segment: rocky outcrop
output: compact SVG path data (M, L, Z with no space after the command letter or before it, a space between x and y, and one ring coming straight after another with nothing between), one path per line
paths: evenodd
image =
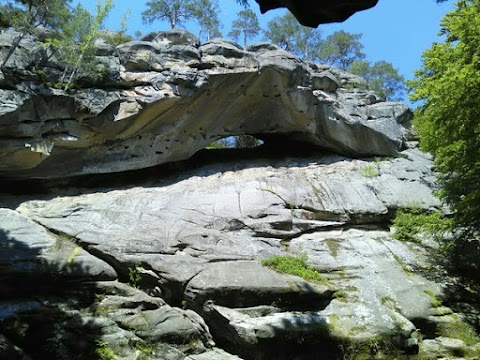
M201 45L190 33L175 31L148 35L143 40L113 47L101 41L96 42L97 60L103 76L79 78L76 89L62 90L52 84L63 70L53 54L39 69L37 60L44 50L36 39L26 36L3 70L0 110L0 274L0 359L209 359L292 359L398 358L412 355L422 358L476 358L480 352L478 338L466 322L478 322L477 297L471 288L451 288L459 283L437 269L430 255L438 245L430 240L409 244L393 239L390 221L397 209L414 204L426 210L440 208L431 157L408 143L411 112L404 104L381 101L358 77L333 68L306 63L270 44L259 44L245 49L220 39ZM217 138L250 133L264 139L265 145L249 150L201 150ZM0 55L9 50L10 31L0 35ZM119 174L105 173L142 169ZM272 266L282 262L287 269ZM176 161L174 165L153 166Z
M317 27L320 23L343 22L356 12L368 9L376 5L379 0L355 0L324 0L315 2L304 0L256 0L260 7L262 13L274 9L284 7L288 8L301 24L312 27Z
M315 358L336 359L361 354L381 358L420 353L448 357L461 353L476 354L479 349L441 328L462 322L461 318L438 301L448 290L446 284L426 275L431 267L428 252L423 245L402 243L392 238L388 223L395 209L414 203L427 209L441 206L433 194L435 183L431 158L418 150L406 150L398 158L356 159L313 152L300 156L268 153L260 148L251 150L258 159L230 158L158 178L159 171L136 175L143 179L110 188L89 183L87 188L73 187L72 182L44 183L39 194L2 196L2 267L1 288L17 279L40 281L36 269L52 269L52 277L42 274L44 291L38 295L35 288L9 287L10 300L0 302L0 333L5 352L50 354L50 358L71 359L73 351L83 354L105 351L122 358L151 359L161 357L165 359L260 359ZM291 256L303 259L321 274L321 281L276 272L261 263L273 256ZM42 344L54 343L65 352L50 353L39 344L28 344L32 336L38 336ZM66 305L57 298L59 289L64 289L63 298L82 289L82 297ZM72 340L80 331L88 334L81 349ZM28 324L36 331L26 335L20 330ZM78 270L70 274L64 264L70 264ZM104 176L95 181L105 183L112 179ZM223 157L207 150L207 155L219 159ZM32 291L36 294L35 300L27 300ZM45 321L46 313L55 326ZM39 264L31 267L36 258Z
M244 49L233 43L216 39L201 45L194 36L180 30L147 35L142 41L130 42L113 48L97 42L99 77L80 77L74 90L56 89L64 66L52 56L43 66L38 65L46 49L36 39L26 36L6 64L0 83L0 133L0 176L11 178L51 178L87 174L116 172L149 167L164 163L187 159L216 140L234 135L250 134L269 142L290 139L348 156L394 156L405 147L405 138L411 113L406 104L385 102L368 89L364 80L334 68L305 62L271 44L260 44ZM0 36L3 57L8 52L14 33L4 30Z

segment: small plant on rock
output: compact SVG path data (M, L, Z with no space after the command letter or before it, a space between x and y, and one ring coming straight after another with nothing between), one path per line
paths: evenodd
M368 167L363 168L362 173L363 176L367 178L372 178L378 176L378 171L375 167L371 166L366 166Z
M408 242L420 243L423 237L428 236L432 236L436 241L441 242L452 229L452 223L451 219L442 217L439 211L428 211L420 208L412 207L407 207L402 209L398 210L392 224L395 230L393 237L398 240Z
M452 321L445 323L440 324L437 329L438 336L441 336L458 339L463 341L467 346L472 346L477 344L480 342L480 338L474 328L456 316Z
M141 280L141 274L139 269L139 265L135 265L128 268L129 276L129 283L132 287L137 288L139 287L139 284Z
M116 357L114 353L111 348L109 348L107 343L99 340L97 343L96 354L100 360L116 360Z
M320 272L306 263L307 255L302 254L294 257L288 256L274 256L268 259L262 261L261 264L270 268L278 272L283 273L295 275L303 278L307 280L312 280L318 282L323 282L324 279Z

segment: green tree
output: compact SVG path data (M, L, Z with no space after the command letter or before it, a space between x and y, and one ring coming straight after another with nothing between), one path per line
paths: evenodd
M394 68L391 63L384 61L375 62L372 66L368 61L362 60L357 60L350 65L348 71L364 78L368 83L370 88L383 98L390 101L400 101L404 99L406 90L405 80L402 75L399 74L398 69Z
M155 21L160 20L168 20L172 29L173 29L180 25L185 21L191 19L193 15L191 9L191 0L151 0L146 3L148 9L142 12L142 19L144 23L150 24Z
M119 31L108 31L102 36L107 43L116 46L133 40L133 37L127 34L128 23L128 19L130 15L130 10L127 10L122 16L120 23L120 27Z
M84 8L79 4L73 11L71 16L68 22L65 26L58 45L59 51L65 64L65 69L60 82L67 89L71 86L77 77L83 73L94 74L96 70L96 66L93 43L95 39L99 34L106 18L113 6L113 0L106 0L103 4L99 1L97 4L97 11L95 16L91 15L89 11Z
M260 33L261 29L259 24L258 19L254 11L250 9L245 9L237 12L237 18L232 24L232 30L228 35L236 41L238 42L239 38L243 35L243 41L244 45L246 47L248 39L252 38L256 36Z
M300 57L306 60L316 60L316 54L322 43L320 30L300 25L294 16L289 11L284 15L273 18L268 24L268 30L264 31L264 35L267 40Z
M20 33L15 39L7 55L0 66L0 69L4 67L24 37L29 34L33 34L38 27L42 26L51 29L61 29L70 15L70 0L15 0L14 2L10 2L0 7L1 18L1 22L5 25L14 29Z
M418 130L421 146L435 156L435 162L442 188L441 195L454 211L457 224L467 231L467 235L478 237L480 226L480 102L480 53L480 0L459 0L455 6L455 10L444 17L441 22L442 34L446 37L443 42L435 44L423 53L423 68L416 72L414 80L408 83L412 90L411 99L420 103L414 124Z
M189 5L190 11L192 16L198 23L200 28L199 31L199 38L202 38L202 34L208 42L212 36L221 36L219 15L220 10L219 9L218 0L193 0Z
M364 59L365 55L362 50L364 45L360 41L362 34L352 34L341 30L335 32L327 37L318 53L318 58L323 62L337 67L345 71L349 69L353 62Z

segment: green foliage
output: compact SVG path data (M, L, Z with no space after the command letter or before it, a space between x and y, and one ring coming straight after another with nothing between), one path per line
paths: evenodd
M375 177L378 175L378 171L372 166L366 166L362 171L363 176L370 178Z
M441 322L437 328L437 332L439 336L441 336L458 339L462 340L468 346L476 345L480 342L480 338L475 330L468 324L459 318L457 316L453 321L442 323Z
M404 99L405 92L406 90L405 79L399 74L398 69L394 68L392 64L385 61L381 61L375 62L372 66L368 61L362 60L357 60L352 63L347 71L360 76L366 80L371 90L375 91L379 95L389 101L400 101Z
M130 11L123 14L120 24L120 30L115 32L106 32L103 34L100 36L109 44L116 46L133 40L133 37L127 34L128 18L130 15Z
M434 292L431 290L427 289L423 292L432 298L431 306L434 308L437 308L442 306L443 304L442 300L438 298Z
M451 231L453 225L451 219L443 218L439 211L428 211L420 208L408 207L403 209L398 210L392 224L395 230L393 237L398 240L402 241L419 243L426 236L431 236L435 240L442 243L446 234Z
M180 25L185 21L189 20L193 15L191 10L192 2L191 0L151 0L146 3L147 8L148 9L142 12L142 19L144 23L149 24L158 20L169 20L172 29Z
M3 69L23 38L28 34L33 34L38 27L42 26L51 29L63 28L64 24L70 15L69 12L69 6L70 0L14 0L13 2L9 2L5 5L0 6L0 21L4 26L11 27L20 33L15 39L7 55L0 66Z
M237 18L232 24L232 31L228 35L237 42L242 34L243 36L243 42L246 47L248 39L252 38L258 35L261 29L259 24L258 19L254 11L248 8L240 11L237 14Z
M312 280L318 282L322 282L325 280L321 274L314 268L306 264L307 256L303 254L295 257L285 256L274 256L268 259L262 261L261 264L281 273L285 273L295 275L303 278L307 280Z
M225 139L220 139L213 142L209 144L209 145L205 148L210 150L213 149L224 149L229 147L228 141L227 138L223 138Z
M371 178L378 176L378 170L374 167L369 165L362 169L362 174L364 177Z
M139 265L135 265L128 268L129 278L129 283L132 287L137 288L139 287L139 284L142 279L140 269L139 270Z
M334 299L343 300L347 297L347 292L344 290L337 290L339 291L335 291L332 296Z
M140 351L140 355L138 358L138 360L143 360L150 359L153 354L154 356L154 347L152 344L146 343L138 343L134 346Z
M414 124L418 131L421 147L435 156L436 169L439 173L439 181L442 187L441 196L455 212L456 225L465 229L465 238L478 235L480 227L480 181L480 145L480 112L478 92L480 85L480 56L478 50L480 46L480 0L462 0L457 2L455 10L444 17L441 22L442 32L445 40L441 43L436 43L429 49L423 53L423 69L416 71L414 80L407 83L412 90L411 99L421 103L416 113Z
M298 56L306 60L316 60L316 51L311 51L319 48L322 43L321 34L320 30L300 25L294 16L289 11L284 15L273 18L267 25L268 30L264 31L264 37L269 41Z
M252 136L248 135L240 135L235 137L235 148L252 148L257 146L260 144L259 140Z
M202 36L207 42L212 37L221 37L220 27L221 27L219 16L219 7L218 0L192 0L187 6L191 12L191 16L198 22L200 28L199 33L199 38L202 39Z
M326 38L318 52L318 58L323 62L337 67L343 70L347 71L354 62L365 58L365 55L362 50L364 45L360 41L362 34L352 34L341 30L333 33Z
M15 0L0 7L2 22L18 31L32 34L35 28L41 26L52 29L61 28L66 20L69 16L69 7L71 0Z
M98 356L99 360L116 360L116 357L113 351L109 348L107 343L103 341L97 341L96 355Z
M76 79L83 75L88 75L91 77L100 77L102 74L95 57L93 44L95 39L99 36L101 30L104 22L113 5L113 0L105 0L103 3L99 1L97 4L97 14L94 16L79 4L73 11L68 21L64 26L63 31L59 36L58 49L60 56L64 63L65 69L62 77L59 82L65 84L64 89L66 90L72 87Z

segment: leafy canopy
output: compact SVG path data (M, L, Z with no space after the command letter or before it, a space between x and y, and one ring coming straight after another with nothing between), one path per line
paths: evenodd
M218 0L193 0L187 5L190 11L191 15L198 23L200 28L199 33L199 38L202 38L202 34L207 42L212 37L221 37L220 27L221 27L220 21L218 15L220 11L219 8Z
M147 9L142 12L142 19L144 23L150 24L155 21L160 20L169 20L172 29L180 25L185 21L190 19L193 15L191 10L192 2L191 0L151 0L146 3Z
M296 55L301 57L305 60L310 60L314 61L316 56L316 50L320 47L322 42L320 30L300 25L294 16L289 11L284 15L273 18L268 24L268 30L264 31L264 37L269 41Z
M445 39L442 43L437 43L423 53L423 69L416 71L415 79L408 83L412 91L411 99L421 104L416 114L415 126L418 130L422 147L434 155L436 167L439 172L442 189L441 195L454 210L457 223L467 229L469 234L477 235L480 227L480 148L480 53L480 0L461 0L456 3L456 9L442 19L441 26Z
M318 55L319 59L324 62L335 66L343 70L347 71L353 62L364 59L365 55L362 50L363 49L363 45L360 40L363 34L352 34L341 30L335 32L327 37L319 50Z
M258 35L261 30L258 19L254 11L248 8L240 11L237 14L237 18L232 24L232 31L228 35L236 41L243 35L243 43L246 47L248 39L252 38Z
M370 89L374 91L379 95L389 101L402 101L404 98L406 89L405 80L402 75L399 74L398 69L394 68L392 64L383 60L376 62L372 65L367 61L363 60L357 60L352 63L347 71L360 76L368 82Z
M16 0L7 2L6 5L0 6L0 21L4 27L12 27L19 31L27 33L32 33L34 29L40 26L52 29L61 28L70 16L70 6L71 0Z

